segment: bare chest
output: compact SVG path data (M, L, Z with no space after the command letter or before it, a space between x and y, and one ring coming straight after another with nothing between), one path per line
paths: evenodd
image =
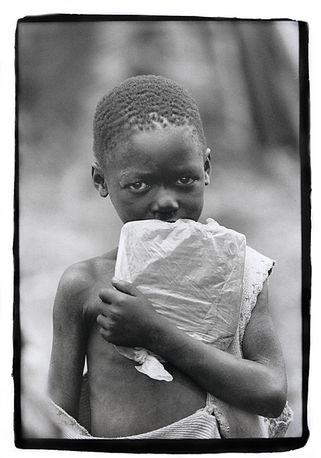
M206 398L206 393L192 381L174 367L166 366L175 379L171 382L153 380L135 369L135 362L126 358L119 353L113 344L106 342L99 333L98 326L93 326L90 333L88 349L88 365L91 411L91 434L104 437L117 437L138 434L160 428L177 421L193 413L197 410L205 406Z
M103 437L117 437L137 434L160 428L186 417L205 405L206 399L206 393L190 379L173 367L166 366L175 379L171 382L153 380L135 369L135 362L126 358L118 352L114 345L104 340L99 332L99 327L96 321L98 313L97 306L100 301L99 292L102 288L111 287L111 283L114 273L114 263L110 263L106 266L100 266L96 279L88 294L84 310L84 318L87 324L88 332L87 359L91 416L91 434Z

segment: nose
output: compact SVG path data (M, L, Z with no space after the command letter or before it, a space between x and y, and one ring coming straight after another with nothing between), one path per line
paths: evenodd
M179 208L179 205L176 197L175 192L163 187L158 190L158 191L154 198L151 208L153 213L156 218L158 217L162 219L166 218L167 219L175 215L175 214Z

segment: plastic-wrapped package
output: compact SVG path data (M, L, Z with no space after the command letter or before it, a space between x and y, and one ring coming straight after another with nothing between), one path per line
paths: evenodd
M215 345L219 349L226 350L232 340L237 328L241 301L246 240L244 235L221 226L212 219L208 219L207 224L181 219L172 224L156 220L146 220L126 223L122 228L115 269L115 278L130 282L149 298L155 310L193 338ZM123 355L138 362L137 370L155 379L169 381L173 378L164 368L160 358L146 350L138 348L116 347Z

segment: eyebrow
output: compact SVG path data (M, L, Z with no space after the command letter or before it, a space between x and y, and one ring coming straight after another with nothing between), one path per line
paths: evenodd
M147 170L138 169L134 168L135 167L123 170L119 177L120 181L132 180L137 178L142 179L154 178L156 174L157 177L158 170ZM199 175L200 170L199 167L193 164L186 164L174 166L171 165L168 169L167 174L168 178L172 177L188 175Z
M179 166L172 170L174 174L180 173L178 174L197 174L199 171L199 167L194 165L187 165L185 164L180 167L181 166Z
M142 177L148 177L153 175L153 173L149 172L145 172L138 169L137 170L133 170L121 172L120 179L130 179L137 176Z

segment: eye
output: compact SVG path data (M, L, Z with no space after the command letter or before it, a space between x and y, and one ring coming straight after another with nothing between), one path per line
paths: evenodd
M139 181L135 181L137 182L132 183L129 185L128 186L129 189L133 191L140 192L138 191L143 191L147 190L150 186L146 183Z
M185 177L181 177L177 180L177 184L180 185L190 185L194 183L197 180L191 177L187 177L183 176Z

